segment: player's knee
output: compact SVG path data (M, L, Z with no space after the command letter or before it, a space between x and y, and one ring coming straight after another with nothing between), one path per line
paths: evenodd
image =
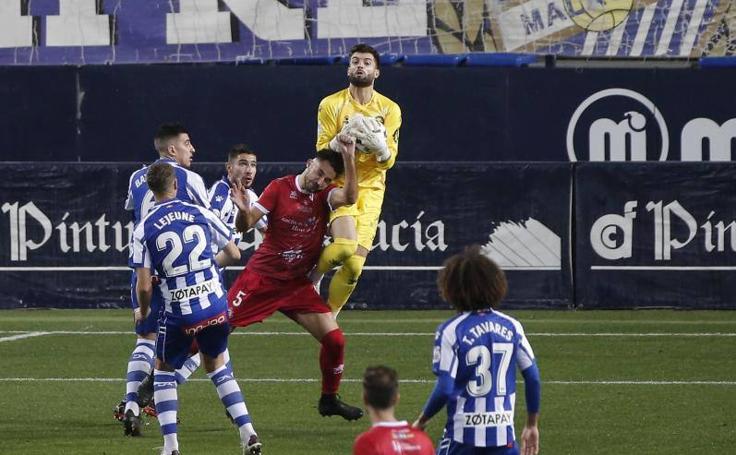
M342 264L352 256L355 254L358 245L357 240L342 238L339 237L334 239L333 243L326 248L324 254L333 267Z
M343 264L343 268L345 272L348 284L355 284L360 276L362 272L364 264L366 259L361 256L353 255L346 260Z
M320 341L322 345L329 349L334 350L340 350L344 349L345 343L345 338L343 332L340 328L338 328L331 331L324 336Z

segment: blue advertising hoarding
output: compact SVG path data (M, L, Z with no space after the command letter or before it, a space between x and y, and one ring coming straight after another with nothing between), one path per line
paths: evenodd
M436 291L436 274L443 261L469 244L481 244L486 253L506 269L511 289L506 301L509 307L531 307L564 308L572 304L571 268L568 242L571 164L478 163L468 164L436 162L397 166L388 173L388 188L375 242L351 305L360 308L445 308ZM129 214L122 209L130 174L140 166L131 164L20 163L0 165L4 177L0 186L0 308L33 307L127 307L129 298L127 259L127 242L132 225ZM260 190L273 178L302 170L302 164L261 164L255 190ZM224 164L194 164L209 185L223 174ZM247 258L262 239L252 231L245 236L240 246ZM227 273L230 282L239 269Z
M597 163L578 163L575 174L575 282L576 304L588 308L672 307L677 308L734 308L736 301L736 282L732 278L736 267L736 194L733 190L736 179L736 166L730 163L649 163L645 164Z
M434 67L384 67L375 89L399 103L403 112L398 161L670 161L732 161L735 152L736 110L729 91L733 78L733 70L657 69L585 69L440 68ZM0 67L0 96L0 161L146 161L152 150L152 137L159 124L172 120L184 122L193 137L199 161L220 161L233 143L246 142L261 154L263 162L302 161L315 145L317 106L322 98L347 86L345 66L239 66L213 65L141 65L66 67Z

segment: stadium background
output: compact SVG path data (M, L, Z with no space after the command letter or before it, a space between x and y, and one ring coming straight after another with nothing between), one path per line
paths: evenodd
M121 208L130 171L155 158L150 139L160 122L179 119L190 128L197 151L194 167L210 185L220 175L227 147L243 140L259 151L258 191L273 177L298 170L313 148L318 99L345 86L344 53L357 41L377 46L386 63L376 88L399 103L404 113L398 164L389 172L388 193L376 243L352 305L385 311L346 311L339 319L349 341L342 394L358 403L362 367L382 362L398 367L403 381L398 417L412 419L433 387L429 364L433 331L450 311L401 311L397 308L447 308L437 297L433 279L442 260L468 243L481 243L505 268L512 286L506 308L524 324L539 360L543 381L542 454L729 453L736 444L733 392L735 324L734 309L734 166L732 162L736 120L733 105L733 1L687 0L530 1L516 0L258 0L4 0L0 2L0 304L0 404L0 453L150 453L161 441L154 423L143 438L124 438L109 409L120 399L131 342L125 247L129 217ZM315 407L319 373L314 361L318 345L287 319L278 315L260 326L233 334L234 366L269 454L348 454L354 437L369 425L317 418ZM201 371L182 389L182 445L188 453L221 453L238 445ZM443 423L439 415L427 431L436 442ZM247 256L258 240L250 234L243 245ZM613 311L537 311L569 308L618 310ZM708 311L668 311L661 308L712 309Z
M443 308L434 290L434 273L444 258L470 243L480 243L507 270L512 287L508 304L515 308L629 308L650 307L735 308L733 283L725 277L733 270L736 233L732 159L736 121L728 88L732 78L731 3L714 1L504 2L456 2L404 0L376 3L259 1L254 12L245 1L3 1L0 29L0 147L4 179L0 184L0 271L1 307L126 307L124 231L129 221L120 206L131 169L154 158L151 134L162 121L179 120L189 127L198 150L195 167L210 185L221 171L228 146L245 141L258 152L261 165L256 190L283 172L297 171L314 146L316 107L321 97L345 86L344 51L360 40L376 45L385 64L376 88L401 104L404 119L398 164L391 172L379 235L352 305L361 308ZM255 239L242 247L251 252Z

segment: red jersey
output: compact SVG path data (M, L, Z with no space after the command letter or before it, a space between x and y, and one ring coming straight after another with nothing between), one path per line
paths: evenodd
M423 431L410 427L406 421L398 422L381 422L374 424L372 428L358 436L353 447L353 455L435 455L433 444L430 439Z
M279 280L288 280L305 277L317 263L322 247L331 208L328 203L329 193L336 188L332 185L317 193L307 193L299 187L297 176L289 175L274 180L267 186L254 206L268 215L268 227L263 242L246 264L248 268L260 274Z

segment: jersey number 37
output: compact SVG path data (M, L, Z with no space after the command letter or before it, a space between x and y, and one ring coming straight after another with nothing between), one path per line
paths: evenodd
M476 366L475 371L476 378L468 383L467 390L470 395L475 397L486 396L491 390L493 386L493 372L496 371L496 396L502 396L506 394L506 377L513 351L513 344L509 343L494 343L492 346L493 354L500 358L499 364L494 367L492 362L493 356L487 346L476 346L470 349L466 356L466 364L469 366Z

